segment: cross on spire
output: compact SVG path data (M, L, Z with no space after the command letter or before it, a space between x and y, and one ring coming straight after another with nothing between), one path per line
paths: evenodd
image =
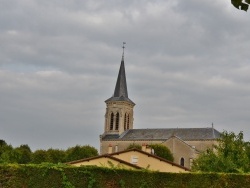
M125 42L123 42L123 44L122 48L123 48L122 61L124 61L124 52L125 46L123 46L127 43Z

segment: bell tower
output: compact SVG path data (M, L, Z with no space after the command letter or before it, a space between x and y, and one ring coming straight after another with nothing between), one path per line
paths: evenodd
M105 101L106 105L105 121L104 134L105 135L111 134L112 135L120 135L125 131L129 129L133 129L133 109L135 105L135 103L131 100L128 97L126 78L124 60L124 54L125 42L123 42L123 49L122 58L119 71L117 80L113 96Z

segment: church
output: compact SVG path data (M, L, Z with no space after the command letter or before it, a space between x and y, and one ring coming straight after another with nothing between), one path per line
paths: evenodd
M135 104L128 96L125 68L124 57L124 45L123 48L123 52L118 76L113 96L105 101L106 105L105 121L104 126L104 133L100 137L100 155L124 151L131 144L138 144L144 146L148 146L151 144L161 144L169 148L174 158L174 163L190 169L192 165L192 161L202 152L216 144L217 140L220 136L220 132L213 128L213 126L208 128L163 128L155 129L157 128L143 129L135 129L133 124L134 116L133 109Z

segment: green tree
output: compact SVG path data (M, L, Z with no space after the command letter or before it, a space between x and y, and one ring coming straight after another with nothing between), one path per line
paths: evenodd
M18 163L18 161L21 155L20 154L18 151L12 148L10 149L5 151L1 156L0 162L1 161L3 163Z
M18 154L14 149L12 146L13 145L8 145L4 140L0 140L0 163L15 163L17 162Z
M19 153L19 157L17 162L20 164L27 164L31 162L31 158L32 152L29 146L27 145L20 145L19 147L15 148L15 151Z
M49 162L49 160L48 155L46 150L43 150L39 149L41 150L36 150L36 151L32 153L32 157L30 158L32 158L31 163L38 164L42 163L43 162Z
M174 158L170 150L165 146L161 144L153 144L149 146L153 149L154 149L154 151L155 155L156 155L163 158L173 162L174 160Z
M237 136L236 134L232 132L228 132L224 131L221 135L221 136L218 140L218 144L213 146L213 148L206 151L199 156L193 163L192 170L196 171L213 172L223 172L232 173L247 172L250 170L249 166L250 156L248 156L249 147L248 146L246 142L244 142L243 137L243 132L240 132Z
M76 145L75 147L71 147L66 150L66 159L65 161L67 162L81 159L91 157L96 156L98 155L98 151L93 147L88 145L84 146Z
M133 149L137 149L141 150L142 148L142 146L138 144L133 143L129 145L126 149L126 150Z
M232 5L236 8L242 10L247 11L250 3L250 0L231 0Z
M16 148L14 148L10 145L7 144L4 140L0 140L0 163L17 163L26 164L30 162L31 158L31 151L28 145L22 145Z
M66 152L64 150L54 149L51 148L47 150L48 160L48 162L53 163L61 163L65 162Z
M7 145L7 144L4 140L0 139L0 148Z

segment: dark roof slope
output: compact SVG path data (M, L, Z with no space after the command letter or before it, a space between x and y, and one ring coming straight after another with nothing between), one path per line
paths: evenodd
M114 101L125 101L129 102L133 104L136 104L133 101L128 98L128 93L127 89L126 76L125 69L124 60L123 57L121 63L120 67L116 84L114 92L114 95L110 98L105 101L105 102Z
M220 132L213 128L168 128L162 129L132 129L128 130L125 134L119 135L121 136L116 135L116 139L123 140L164 140L168 139L172 136L176 136L185 141L190 140L207 140L216 139L220 137ZM101 139L106 140L114 140L108 136L110 135L106 135Z

